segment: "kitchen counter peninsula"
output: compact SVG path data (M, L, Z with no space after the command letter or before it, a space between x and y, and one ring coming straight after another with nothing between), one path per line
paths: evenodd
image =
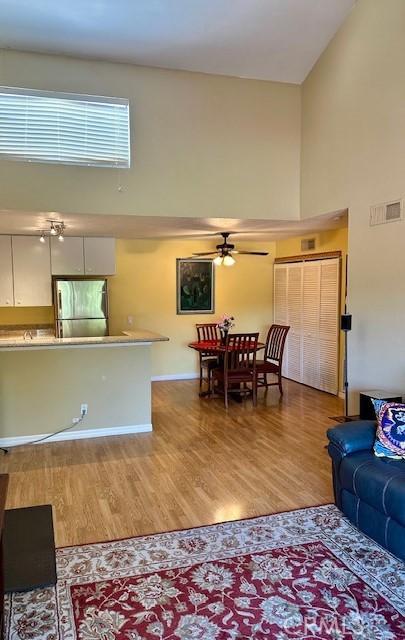
M139 329L134 329L133 331L123 332L123 335L117 336L82 337L58 338L51 336L30 337L0 336L0 351L11 350L15 349L19 350L26 349L40 349L76 347L87 346L113 346L150 345L155 342L169 341L169 338L150 331Z
M160 348L169 338L147 330L135 329L123 335L92 338L57 338L50 336L40 336L32 338L0 335L0 447L9 447L31 441L69 427L48 441L75 439L112 435L132 434L152 431L151 392L151 348ZM88 405L88 413L79 425L74 426L73 421L80 417L82 404Z

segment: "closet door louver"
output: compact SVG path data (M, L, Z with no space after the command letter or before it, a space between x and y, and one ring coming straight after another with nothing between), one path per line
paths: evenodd
M339 262L336 260L326 260L321 262L320 283L320 316L319 337L320 359L320 383L319 388L325 391L336 394L338 391L338 366L339 328L338 319L339 315L338 311L339 299Z
M287 275L288 267L281 265L276 265L274 273L274 323L282 325L287 325Z
M302 375L301 381L308 386L319 388L320 380L319 343L319 321L320 299L320 276L321 268L320 264L314 261L302 264L303 276L302 307Z
M287 293L287 283L288 267L284 265L275 265L274 270L274 324L288 325ZM282 375L287 377L288 351L288 347L286 343L285 348L285 352L283 362Z
M287 279L287 317L290 330L288 337L288 347L286 355L287 368L287 376L293 380L301 382L302 378L302 357L301 357L302 343L302 268L301 264L293 264L288 266Z

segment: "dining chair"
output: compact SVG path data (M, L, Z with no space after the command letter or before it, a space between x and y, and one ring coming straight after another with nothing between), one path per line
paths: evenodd
M209 394L211 392L212 370L218 366L218 357L213 355L208 352L199 352L199 386L201 391L203 382L206 380ZM219 343L220 339L220 333L216 323L201 323L196 324L197 336L198 342L211 342L211 341ZM204 375L204 370L206 370L206 375Z
M228 395L230 391L237 391L237 393L243 395L252 393L253 405L256 406L257 402L257 385L256 362L256 355L258 344L259 333L240 333L236 334L228 334L226 340L223 353L223 365L213 370L212 374L215 391L224 395L225 407L228 408ZM251 389L247 386L251 384Z
M281 395L283 395L282 382L282 366L285 344L290 327L288 326L272 324L267 335L263 360L256 360L257 384L261 387L278 386ZM268 383L268 374L273 374L277 376L277 381Z

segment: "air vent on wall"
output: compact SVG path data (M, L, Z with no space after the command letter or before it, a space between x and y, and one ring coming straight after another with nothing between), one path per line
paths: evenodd
M314 250L316 242L315 243L315 238L308 238L310 239L305 239L301 240L301 251L305 251Z
M372 226L398 221L403 219L404 204L404 200L400 199L398 200L371 206L370 209L370 226Z

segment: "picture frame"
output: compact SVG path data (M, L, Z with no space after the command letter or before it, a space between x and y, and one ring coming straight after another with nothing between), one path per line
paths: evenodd
M211 314L215 313L215 273L213 259L187 258L178 258L176 261L176 292L177 314Z

